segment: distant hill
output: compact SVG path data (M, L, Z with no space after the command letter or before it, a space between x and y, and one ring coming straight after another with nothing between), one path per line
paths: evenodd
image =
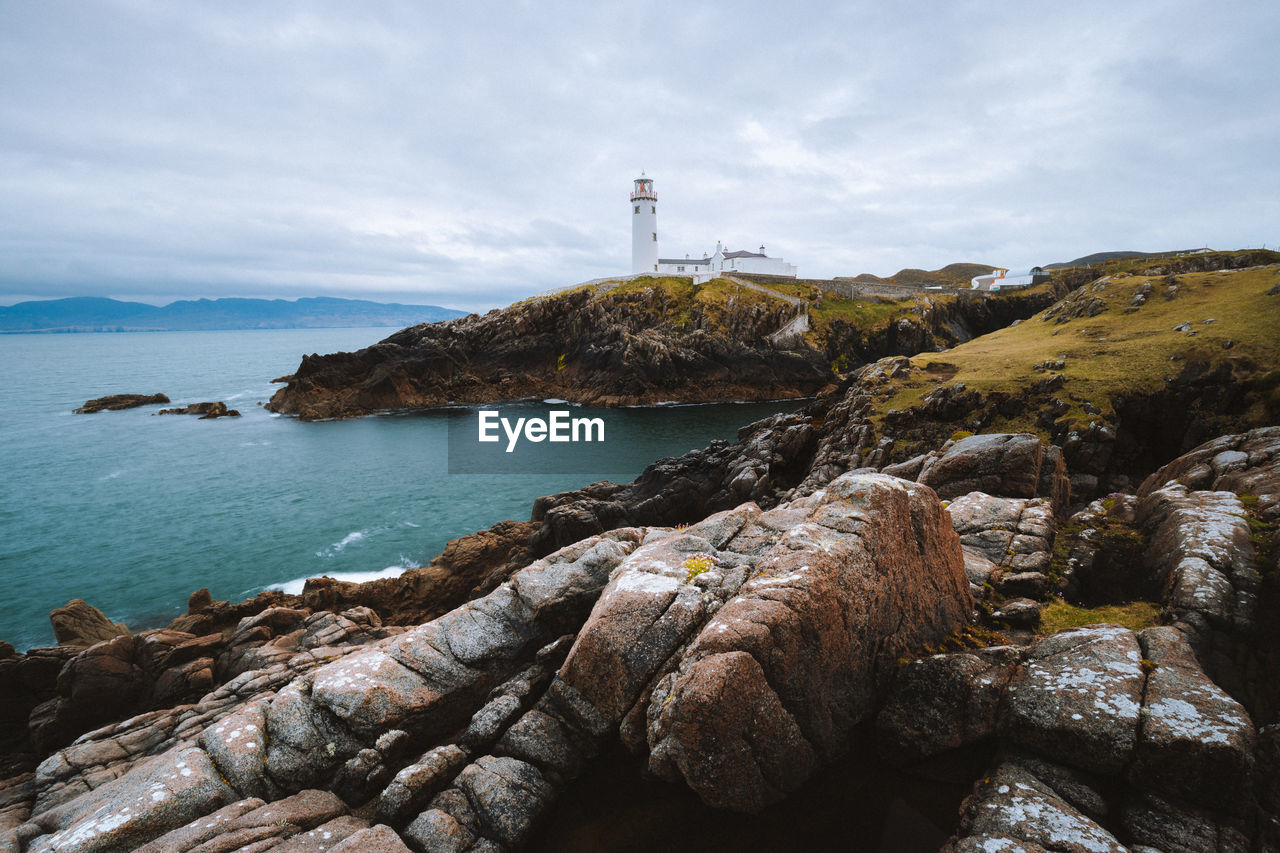
M1098 252L1065 262L1061 262L1044 265L1043 269L1054 269L1090 266L1110 260L1145 257L1158 253L1152 253L1128 250L1118 251Z
M911 285L961 285L968 287L973 277L991 272L993 265L967 263L952 263L938 270L927 270L912 268L903 269L891 276L884 278L868 273L863 273L853 277L852 281L876 284Z
M466 312L430 305L411 305L325 297L302 298L295 301L233 298L187 300L177 301L161 307L98 297L76 297L63 299L30 301L0 308L0 332L191 331L200 330L312 328L378 326L403 327L465 316Z

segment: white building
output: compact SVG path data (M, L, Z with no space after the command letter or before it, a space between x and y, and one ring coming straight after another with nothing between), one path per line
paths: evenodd
M1033 267L1028 270L1010 273L1008 269L995 269L990 273L977 276L971 279L971 289L993 291L1023 288L1049 279L1049 275L1040 267Z
M632 211L632 272L637 273L651 272L662 274L691 276L697 284L726 273L741 273L796 277L796 267L780 258L770 258L765 253L765 247L761 245L758 252L740 250L728 252L718 240L715 253L696 260L687 255L682 259L659 258L656 218L657 197L653 189L653 180L641 174L634 182L634 188L630 196Z
M639 273L656 271L658 267L658 250L656 216L657 196L653 189L653 180L645 177L642 172L642 176L634 181L635 186L630 198L633 210L632 272Z

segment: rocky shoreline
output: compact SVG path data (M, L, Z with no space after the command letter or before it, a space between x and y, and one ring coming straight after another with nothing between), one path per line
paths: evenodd
M1280 429L1270 415L1270 385L1205 364L1081 427L1053 405L1067 371L1048 363L1028 381L1019 412L1060 411L1043 433L990 430L1007 400L941 381L912 407L885 411L929 366L896 356L868 365L802 410L744 426L736 440L656 462L631 484L600 483L535 501L529 522L507 522L452 542L430 566L360 585L315 578L296 596L273 591L236 605L193 593L186 614L166 628L130 634L80 602L58 617L60 647L0 653L0 850L516 851L533 843L554 805L601 756L626 751L652 776L717 809L746 813L780 807L824 766L853 761L970 786L946 851L1269 851L1280 847ZM1110 293L1099 287L1067 297L1056 310L1087 318ZM1204 430L1233 420L1243 428L1205 437ZM1160 435L1145 434L1153 417L1164 418ZM1218 421L1196 414L1216 405Z
M528 842L560 792L611 742L646 758L647 770L718 808L752 811L777 801L831 760L877 755L915 773L966 767L976 783L948 849L979 850L994 841L1035 849L1263 850L1276 843L1278 702L1272 679L1280 645L1259 612L1273 612L1280 523L1280 427L1212 441L1150 475L1136 493L1098 500L1067 518L1070 475L1061 453L1030 435L978 435L946 445L909 480L865 468L816 484L813 469L781 501L739 502L686 527L621 525L557 547L556 536L574 536L555 511L582 501L543 502L543 520L486 536L481 550L454 543L450 560L505 567L456 596L470 599L437 616L401 614L410 625L388 625L374 609L347 601L374 591L322 582L227 626L242 609L193 595L190 615L169 628L0 660L7 691L57 662L56 695L29 716L40 767L4 783L4 838L14 850L231 849L251 836L267 849L321 849L319 836L419 850L518 849ZM1041 637L1026 618L1000 614L1021 598L1035 615L1059 593L1090 587L1116 540L1097 533L1118 524L1142 539L1136 585L1161 606L1163 624L1138 629L1099 623ZM104 698L130 684L127 673L141 673L152 709L85 733L84 704L102 715ZM539 535L551 552L538 558L509 544Z

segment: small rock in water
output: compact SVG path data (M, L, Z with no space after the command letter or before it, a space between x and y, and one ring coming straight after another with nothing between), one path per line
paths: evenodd
M162 415L174 415L179 414L198 415L203 419L211 419L221 417L240 417L238 410L228 409L225 402L218 401L216 402L205 402L190 404L184 408L161 409L158 414Z
M74 410L74 413L81 414L95 413L105 410L122 410L146 405L167 403L171 401L169 397L162 393L152 395L136 394L119 394L106 396L89 400L81 407Z

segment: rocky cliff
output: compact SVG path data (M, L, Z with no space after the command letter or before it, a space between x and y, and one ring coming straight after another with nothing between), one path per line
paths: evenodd
M986 300L958 301L955 296L920 297L896 302L872 297L853 301L805 284L770 283L768 288L719 279L697 287L685 279L643 278L633 281L592 286L453 321L410 327L361 352L307 356L269 403L270 409L311 419L360 415L377 411L530 398L556 398L597 406L774 399L810 396L832 386L839 374L887 354L910 354L944 348L1029 315L1053 302L1054 288Z

